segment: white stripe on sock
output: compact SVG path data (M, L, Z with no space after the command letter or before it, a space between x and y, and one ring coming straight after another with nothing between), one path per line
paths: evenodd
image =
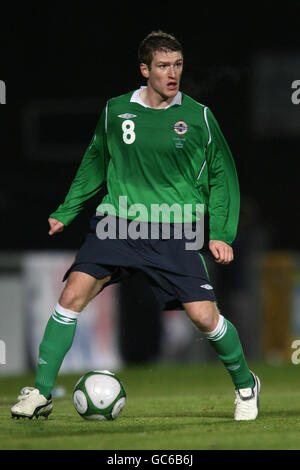
M52 313L52 318L59 323L67 325L74 324L77 322L78 317L78 313L75 312L64 308L58 303L55 308L55 310L53 314Z
M227 330L227 324L224 317L221 315L219 315L219 320L217 325L215 329L211 332L205 332L204 334L207 339L214 341L216 341L222 338L225 334Z
M210 338L211 341L218 341L226 334L227 328L227 323L225 319L224 321L224 323L223 327L219 333L220 334L218 334L214 337Z
M76 318L77 320L79 313L80 312L75 312L71 310L67 309L63 307L58 303L57 304L55 308L55 311L60 314L68 318L74 319Z

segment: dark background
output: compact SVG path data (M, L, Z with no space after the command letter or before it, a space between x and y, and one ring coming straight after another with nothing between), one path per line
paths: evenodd
M185 67L182 90L212 109L228 141L234 155L240 179L242 202L242 223L244 211L254 224L260 224L268 228L270 248L298 248L299 205L298 170L300 133L291 135L257 136L253 119L257 102L253 81L255 74L255 58L265 51L283 56L293 53L300 59L300 2L286 2L279 7L272 2L237 4L229 2L211 3L168 2L136 3L114 2L111 7L104 7L102 2L82 2L78 4L49 2L42 6L28 2L15 6L1 6L1 58L0 79L7 83L7 104L0 107L1 196L0 203L2 249L78 248L82 240L82 230L99 199L90 201L86 209L66 232L50 239L47 234L47 217L62 201L93 132L99 115L107 99L137 88L142 84L137 61L137 45L151 30L162 29L175 34L183 44L185 56ZM75 106L81 100L95 101L95 112L82 116L79 112L72 118L46 116L40 126L39 135L43 143L76 144L72 157L64 158L64 151L54 151L46 157L31 157L24 149L24 112L32 102L42 102L72 100ZM297 108L290 101L291 82L287 82L289 107ZM296 63L294 79L300 79L296 72ZM278 100L275 92L272 100ZM300 118L300 106L296 119Z
M215 273L217 290L225 307L229 287L243 287L247 281L244 268L250 253L261 249L297 250L299 246L299 173L300 107L291 103L291 82L300 78L300 2L206 2L113 2L110 6L92 2L39 4L29 3L1 5L0 34L0 79L5 81L7 89L7 104L0 106L0 153L1 157L0 188L1 251L77 249L83 241L90 217L99 201L98 196L89 201L86 208L64 232L52 238L48 236L48 216L63 200L94 130L102 108L108 99L138 88L142 83L137 60L138 43L152 30L160 29L172 33L183 43L185 62L182 90L198 101L210 107L217 119L234 155L239 176L241 193L241 219L235 247L237 258L236 263ZM146 358L158 347L152 342L144 356L146 338L151 338L151 324L147 336L140 337L143 344L137 346L130 334L131 324L123 320L127 338L123 346L124 353L130 361L130 343L135 357ZM133 312L132 293L137 284L123 286L123 309ZM144 308L155 310L146 292L144 297L137 299L137 310ZM158 331L158 316L152 315L153 331ZM35 126L28 127L34 112L39 113ZM40 146L33 151L34 131ZM138 326L136 316L133 320L137 331Z

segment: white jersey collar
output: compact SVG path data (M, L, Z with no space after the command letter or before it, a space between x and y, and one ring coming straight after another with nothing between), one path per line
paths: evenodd
M140 97L140 93L142 89L146 88L146 86L141 86L140 88L134 91L131 97L130 102L134 102L139 104L147 108L150 108L150 106L146 105L142 100ZM182 94L179 90L178 92L170 103L170 104L163 108L161 109L167 109L172 106L175 105L181 105L182 101Z

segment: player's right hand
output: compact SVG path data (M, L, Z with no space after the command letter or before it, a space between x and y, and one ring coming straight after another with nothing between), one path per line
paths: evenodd
M50 216L48 220L50 227L50 229L48 233L50 235L52 235L59 232L62 232L65 226L63 223L56 219L51 217Z

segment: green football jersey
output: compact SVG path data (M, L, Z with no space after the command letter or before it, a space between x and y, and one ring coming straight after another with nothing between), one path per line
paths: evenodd
M209 213L210 239L222 240L230 244L236 236L240 203L238 179L234 162L231 152L215 118L209 108L197 102L185 94L179 92L167 108L155 109L147 107L139 98L139 90L110 99L102 113L91 141L88 147L65 200L51 216L68 225L82 209L86 200L93 196L106 184L107 192L97 209L101 213L110 213L118 216L145 222L188 222L197 218L196 211L199 204L203 204L205 212Z

